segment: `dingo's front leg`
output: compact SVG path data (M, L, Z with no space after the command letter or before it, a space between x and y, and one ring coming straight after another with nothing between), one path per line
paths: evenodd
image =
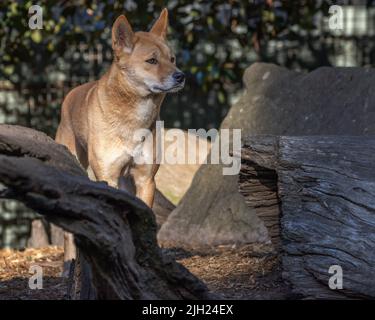
M159 165L153 164L148 165L138 165L131 169L131 174L134 179L136 190L136 196L146 203L152 209L156 187L154 177L158 169Z

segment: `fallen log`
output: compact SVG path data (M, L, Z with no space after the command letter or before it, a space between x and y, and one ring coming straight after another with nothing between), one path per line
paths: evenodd
M206 299L210 297L206 286L181 265L163 254L156 241L156 226L155 217L152 212L143 202L127 193L110 187L105 183L91 181L75 159L64 146L58 144L41 132L18 126L0 125L0 180L5 187L1 191L1 197L17 199L44 216L48 221L74 234L76 244L79 250L79 261L75 265L80 267L72 272L73 281L69 294L77 298L118 299Z
M294 292L308 298L375 298L375 137L357 137L332 136L288 137L254 136L245 140L242 152L242 165L239 182L239 190L244 195L249 206L254 207L269 229L273 243L280 245L283 277L292 287ZM341 268L343 275L343 288L334 290L328 285L334 275L330 269L333 265Z
M50 245L59 246L64 246L64 233L62 229L52 224L49 224L45 219L41 219L37 218L32 221L31 228L30 236L27 242L27 247L37 248L46 247ZM154 202L153 207L153 212L156 218L157 226L159 230L161 226L166 220L175 207L158 189L156 189Z

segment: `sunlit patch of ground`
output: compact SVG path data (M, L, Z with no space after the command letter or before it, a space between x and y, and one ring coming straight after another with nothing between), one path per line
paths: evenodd
M205 282L211 291L217 294L219 298L230 299L282 299L287 297L289 290L281 281L279 265L276 254L267 248L259 248L255 246L247 246L240 248L222 247L220 248L188 251L179 249L163 249L165 253L172 256L199 278ZM63 255L63 250L59 247L49 247L40 249L27 249L23 251L0 250L0 300L7 299L64 299L67 288L66 281L60 277ZM31 265L40 265L43 269L43 290L29 289L29 278L33 274L29 272Z
M285 299L290 295L290 289L282 282L280 264L277 255L270 246L262 245L250 245L239 248L233 247L222 247L188 252L177 249L173 252L178 261L199 278L203 280L211 291L219 295L219 297L226 299Z
M66 282L60 277L63 257L63 249L59 247L48 247L39 249L27 249L23 251L7 250L8 249L0 250L0 300L9 299L63 299L66 292ZM43 289L30 289L29 284L29 278L36 273L30 271L30 267L35 265L42 267L43 273Z

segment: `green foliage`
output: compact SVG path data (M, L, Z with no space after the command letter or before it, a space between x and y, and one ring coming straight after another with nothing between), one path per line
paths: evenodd
M0 6L0 50L1 54L0 77L10 80L17 88L21 84L48 81L48 75L51 69L60 68L58 62L71 45L83 42L91 44L102 42L109 46L110 36L110 27L118 14L126 13L135 30L145 30L163 7L168 7L170 14L170 39L176 49L179 66L190 75L190 79L207 91L215 88L219 103L227 103L228 94L238 88L244 68L255 59L261 59L263 45L270 39L280 36L296 25L308 30L314 28L313 19L314 14L328 5L329 1L235 1L175 0L167 1L149 0L105 1L90 0L70 1L39 1L43 9L44 29L31 31L28 27L28 9L34 2L29 0L1 1Z

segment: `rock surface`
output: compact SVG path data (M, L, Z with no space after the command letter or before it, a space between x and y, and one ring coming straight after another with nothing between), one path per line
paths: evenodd
M375 93L374 89L375 77L375 69L361 68L336 68L322 67L310 73L300 73L270 64L256 63L246 70L243 79L245 86L244 94L240 99L230 110L222 124L222 128L243 128L243 136L255 134L294 135L352 135L375 134Z
M375 73L374 69L356 68L320 68L308 74L291 71L271 64L255 63L245 71L243 79L245 89L241 98L230 110L220 128L242 128L242 137L257 134L288 135L358 135L375 133L375 92L373 88L375 81ZM162 245L195 246L257 241L268 241L263 223L257 218L256 210L246 205L244 200L237 190L238 176L222 176L221 166L203 165L198 171L189 189L177 208L173 211L159 232L158 239Z
M175 205L177 205L190 186L194 176L201 164L172 164L162 163L160 166L155 178L157 189L170 201ZM198 146L199 143L203 142L204 138L192 134L185 131L184 134L186 143L185 146L178 145L179 152L184 147L185 158L189 157L187 145L190 143L194 143ZM170 147L173 142L165 137L164 142L164 150ZM206 157L210 147L210 142L207 140L207 150L202 150L201 157L204 158ZM172 129L166 129L165 133L167 134ZM198 155L198 147L196 151Z

